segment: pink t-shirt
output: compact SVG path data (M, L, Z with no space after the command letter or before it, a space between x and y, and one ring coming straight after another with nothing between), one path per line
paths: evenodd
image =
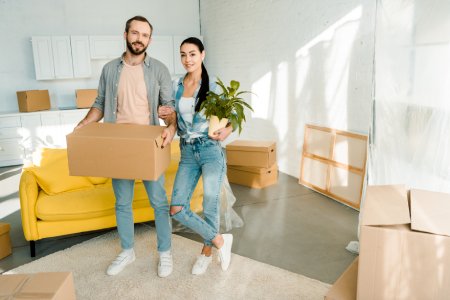
M149 104L147 96L147 92L142 64L134 66L129 65L124 62L124 66L121 72L118 89L118 102L116 123L128 123L145 125L149 125L150 111Z

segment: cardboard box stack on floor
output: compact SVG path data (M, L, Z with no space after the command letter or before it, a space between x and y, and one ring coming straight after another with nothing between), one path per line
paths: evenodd
M10 231L10 225L6 223L0 223L0 259L1 259L11 254L12 252L11 242L9 233Z
M50 109L50 98L48 90L30 90L26 91L16 91L18 101L19 111L22 112L32 112L37 111L46 110Z
M47 273L21 274L7 275L0 275L0 299L15 299L66 300L75 300L76 298L72 273L68 272L49 272Z
M71 176L88 176L129 179L156 180L162 175L169 165L171 155L170 144L162 148L162 140L161 133L165 127L159 126L124 124L98 123L91 123L76 130L67 136L67 147L69 166L69 172Z
M276 161L276 144L272 141L258 141L238 140L231 143L226 146L227 158L227 174L229 182L243 185L255 188L261 188L277 183L278 171Z
M369 186L364 203L360 227L360 249L357 279L357 289L352 292L357 299L448 299L450 292L450 217L450 194L440 193L421 190L407 190L404 186L398 185L388 186ZM356 277L345 273L341 276L348 280L354 281ZM324 298L328 299L347 299L345 298Z

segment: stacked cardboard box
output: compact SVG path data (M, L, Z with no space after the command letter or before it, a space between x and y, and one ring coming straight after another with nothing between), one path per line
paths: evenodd
M25 91L16 91L18 101L19 111L22 112L30 112L37 111L46 110L50 109L50 98L48 90L29 90Z
M258 141L238 140L231 143L226 146L227 158L227 174L229 182L248 186L254 188L262 188L276 183L278 174L276 160L276 144L272 141Z
M170 145L162 148L162 144L163 140L161 136L164 127L158 126L126 124L96 123L91 123L76 130L67 136L67 146L69 166L69 172L71 176L91 176L112 178L131 179L156 180L160 177L169 165L171 156Z
M340 285L341 289L353 290L352 293L359 299L447 299L450 294L450 221L448 217L450 213L450 194L418 190L412 190L408 192L404 186L394 186L369 186L363 206L360 233L360 252L358 266L357 285ZM341 281L356 281L356 277L346 272L342 276ZM339 279L330 292L338 286ZM328 297L327 299L348 299Z
M12 253L11 242L9 233L10 229L10 225L6 223L0 223L0 259L4 258Z
M50 300L75 300L76 298L72 273L68 272L49 272L47 273L24 274L4 275L0 275L0 299L38 299L42 300L46 299Z
M344 272L338 279L325 296L325 300L352 300L356 299L357 282L358 268L358 258L356 258L348 268Z

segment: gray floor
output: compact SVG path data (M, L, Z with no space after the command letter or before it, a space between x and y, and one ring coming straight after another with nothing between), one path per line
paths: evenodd
M345 250L348 241L357 240L358 212L350 208L298 184L298 179L280 172L278 184L259 190L232 184L232 188L237 200L234 207L245 223L244 227L231 230L234 235L233 253L235 253L328 283L333 283L356 256ZM29 255L29 247L23 236L21 224L18 189L21 167L0 167L0 222L7 222L12 226L10 234L13 246L13 254L0 261L0 274L33 260ZM37 259L104 233L107 231L97 231L92 233L45 239L36 243ZM196 240L201 241L196 235L187 233L177 233L183 236Z

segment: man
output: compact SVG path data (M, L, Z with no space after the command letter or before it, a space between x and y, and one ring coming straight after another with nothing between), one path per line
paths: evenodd
M127 46L126 51L122 56L106 64L103 68L98 89L98 96L85 118L77 125L76 129L92 122L97 122L104 118L104 122L115 123L128 123L148 125L159 125L157 108L161 105L173 107L171 79L168 69L165 65L147 55L146 50L151 41L151 36L153 28L147 19L141 16L135 16L126 22L124 37ZM135 260L134 245L134 225L132 211L132 203L134 192L134 180L118 179L112 179L113 188L116 200L115 206L117 225L122 251L107 269L106 274L111 275L116 275ZM171 239L171 225L169 217L169 207L164 185L164 174L157 181L143 181L152 206L155 212L155 222L159 255L158 276L167 277L172 272ZM176 130L176 114L172 112L164 118L167 126L162 132L163 146L171 142Z

